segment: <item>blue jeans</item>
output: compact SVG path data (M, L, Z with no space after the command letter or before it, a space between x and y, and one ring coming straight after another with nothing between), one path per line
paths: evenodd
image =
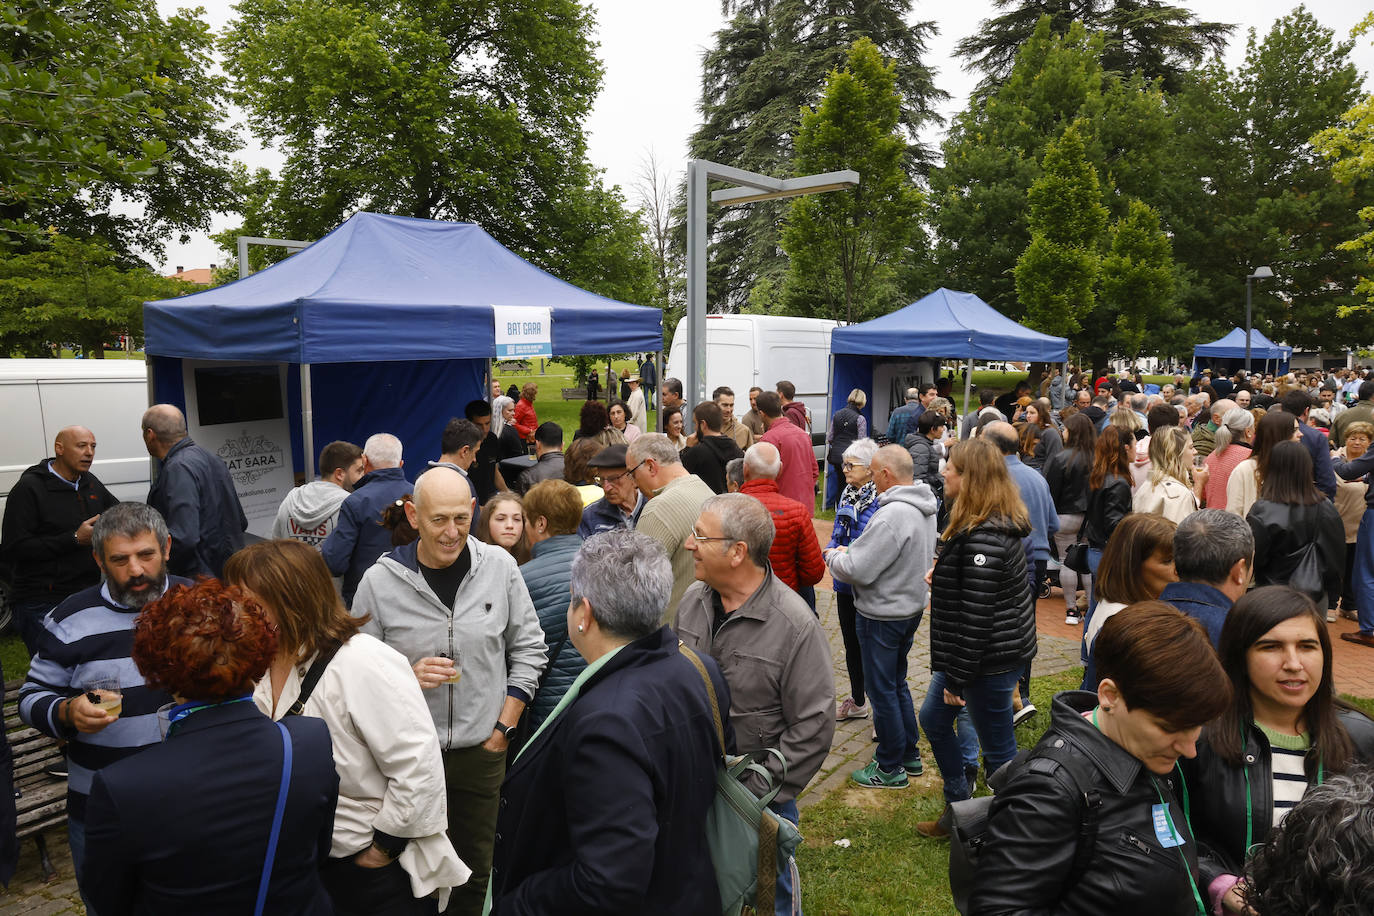
M785 862L780 859L777 863L777 880L775 900L775 916L802 916L799 881L794 881L795 860L790 859ZM776 815L789 821L795 826L799 821L799 813L795 800L780 803L776 802L769 805L769 809Z
M816 595L814 586L804 586L797 589L800 596L811 610L813 614L818 613L816 609Z
M85 822L68 815L68 824L69 845L72 854L73 866L83 902L88 916L96 916L95 912L81 887L84 876L84 865L86 846Z
M955 728L965 767L977 768L979 764L980 743L978 735L966 708L961 708L955 720Z
M1358 611L1358 631L1367 634L1374 633L1374 509L1367 509L1362 517L1357 536L1356 553L1353 574L1353 582Z
M1012 720L1011 696L1020 674L1019 670L981 676L964 685L963 697L982 744L986 772L990 775L1015 756L1017 749ZM970 798L971 792L964 775L964 756L960 740L954 733L954 723L962 707L945 704L943 696L946 682L943 672L934 672L920 715L920 723L925 732L943 779L946 803Z
M874 728L879 736L875 758L882 770L893 773L901 769L903 762L918 757L919 732L912 697L907 682L908 657L921 616L898 620L878 620L856 613L855 626L862 654L866 693L873 712Z

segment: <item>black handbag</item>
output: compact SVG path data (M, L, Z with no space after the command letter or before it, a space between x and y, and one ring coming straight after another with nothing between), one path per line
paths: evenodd
M1086 512L1083 521L1080 526L1076 541L1066 548L1062 562L1064 566L1076 573L1083 575L1091 574L1088 558L1088 545L1083 539L1083 535L1086 524Z

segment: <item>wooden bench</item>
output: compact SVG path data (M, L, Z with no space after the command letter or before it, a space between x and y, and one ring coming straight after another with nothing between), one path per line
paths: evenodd
M530 370L530 362L523 360L504 360L496 363L495 366L496 371L509 374L512 373L527 374Z
M566 401L583 401L587 400L586 388L561 388L562 399Z
M22 722L18 714L18 693L23 680L15 680L4 684L5 697L3 710L5 730L12 754L14 788L17 793L17 835L20 840L33 836L45 878L52 882L57 876L48 852L44 830L64 825L67 819L66 808L67 780L49 775L45 769L62 760L56 741Z

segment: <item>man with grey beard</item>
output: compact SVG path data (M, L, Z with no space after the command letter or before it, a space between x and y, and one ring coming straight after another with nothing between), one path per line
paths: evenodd
M189 580L167 574L170 538L166 522L156 510L143 503L124 502L106 509L92 527L92 551L105 581L69 596L43 618L36 651L19 695L19 713L24 722L49 736L68 741L68 831L75 870L80 883L84 865L86 803L96 771L161 740L156 711L173 698L166 691L147 686L132 657L134 630L140 610L175 585L191 585ZM108 701L114 688L120 692L122 705L110 712L96 701ZM113 684L96 686L95 679L113 678Z

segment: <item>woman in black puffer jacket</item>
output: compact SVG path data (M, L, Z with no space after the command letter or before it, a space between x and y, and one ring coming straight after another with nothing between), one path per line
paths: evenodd
M1017 747L1012 721L1012 694L1023 669L1036 652L1034 605L1024 541L1030 530L1028 513L997 446L987 439L970 439L954 446L944 469L946 499L953 499L943 547L931 573L931 664L933 677L919 716L942 775L947 803L971 797L954 722L961 707L967 707L980 739L988 773L1015 757ZM936 822L924 822L916 827L924 835L945 835Z
M1102 676L1096 692L1068 691L1055 696L1050 727L1027 759L996 774L990 781L995 791L968 912L974 916L1053 913L1059 916L1203 916L1206 890L1197 877L1198 847L1192 833L1176 767L1180 757L1192 757L1202 724L1226 709L1230 692L1227 679L1201 624L1161 601L1134 603L1106 622L1097 643Z

